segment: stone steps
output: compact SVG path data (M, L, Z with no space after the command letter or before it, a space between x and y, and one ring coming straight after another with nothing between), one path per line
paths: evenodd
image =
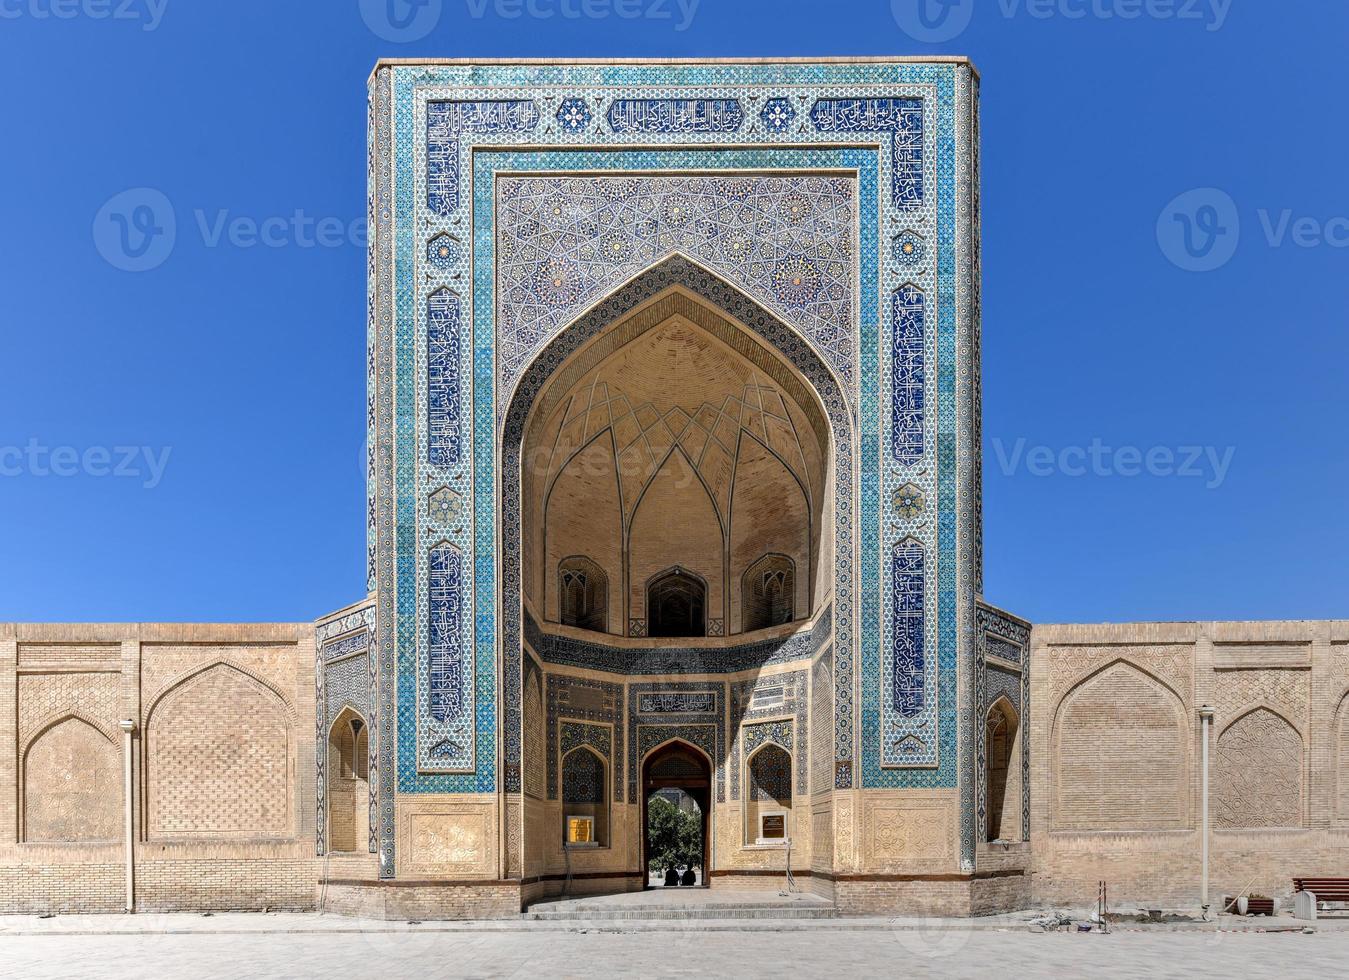
M676 898L659 901L622 900L608 901L601 898L545 901L534 904L521 915L526 921L667 921L733 919L786 920L831 919L839 917L837 909L825 899L803 897L794 899L725 901L681 901Z
M777 920L828 919L837 918L837 910L831 907L823 908L712 909L701 907L690 908L599 910L560 912L540 912L531 910L521 914L528 921L591 921L596 922L637 920L658 921L749 919L773 919Z

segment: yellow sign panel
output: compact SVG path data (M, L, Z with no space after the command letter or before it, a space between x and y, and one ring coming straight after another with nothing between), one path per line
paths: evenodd
M570 817L568 821L568 842L572 844L585 844L593 842L593 819L588 817Z

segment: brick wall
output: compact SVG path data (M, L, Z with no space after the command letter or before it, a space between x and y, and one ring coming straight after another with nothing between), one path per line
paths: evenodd
M1241 892L1288 896L1294 876L1349 875L1349 821L1338 796L1349 777L1349 757L1342 734L1349 683L1349 622L1198 623L1035 627L1032 638L1032 850L1034 899L1047 904L1091 904L1103 879L1115 904L1197 905L1201 886L1201 704L1215 708L1210 744L1210 901Z
M144 910L314 908L317 871L313 851L313 631L309 625L218 625L95 624L91 625L0 625L0 911L120 911L125 904L124 718L135 723L133 803L137 906Z

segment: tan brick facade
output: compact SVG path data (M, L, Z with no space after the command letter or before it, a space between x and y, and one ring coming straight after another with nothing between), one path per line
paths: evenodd
M189 625L0 625L0 911L120 911L126 904L125 720L132 722L134 876L136 907L143 910L313 908L317 874L313 852L313 628L308 625Z
M1215 708L1210 744L1211 902L1238 892L1288 896L1294 876L1349 876L1349 823L1340 798L1349 765L1343 733L1349 689L1349 622L1264 622L1034 627L1032 646L1032 842L1035 900L1046 903L1091 903L1102 879L1117 902L1195 904L1201 890L1201 733L1199 706Z
M142 910L308 908L397 917L510 917L527 901L559 892L568 867L559 845L563 806L546 794L546 763L534 760L524 795L399 796L396 809L401 867L397 881L378 881L376 856L362 851L365 783L343 744L330 759L330 853L315 857L314 633L307 625L217 626L0 626L0 909L8 911L119 911L126 904L122 719L135 721L133 799L136 905ZM958 862L958 791L835 791L811 779L795 787L789 815L794 872L801 887L830 898L847 914L981 914L1032 904L1090 904L1102 879L1116 903L1194 904L1200 891L1201 704L1215 708L1210 745L1211 897L1244 891L1287 895L1294 875L1349 875L1349 622L1039 626L1033 630L1030 661L1031 841L1011 833L979 846L973 873ZM742 794L713 805L713 888L780 889L783 852L755 847L745 821L752 804ZM573 894L641 888L639 806L619 800L610 806L607 847L572 855ZM800 674L810 721L829 712L827 672ZM542 680L534 680L529 726L538 747L546 743ZM737 765L732 729L725 748Z

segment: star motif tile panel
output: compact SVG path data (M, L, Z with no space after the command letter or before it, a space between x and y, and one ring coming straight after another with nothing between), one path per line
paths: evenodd
M497 307L499 399L510 395L511 382L551 336L609 289L676 251L711 267L769 307L784 311L846 382L855 376L856 196L852 178L805 176L671 177L504 177L497 179Z

